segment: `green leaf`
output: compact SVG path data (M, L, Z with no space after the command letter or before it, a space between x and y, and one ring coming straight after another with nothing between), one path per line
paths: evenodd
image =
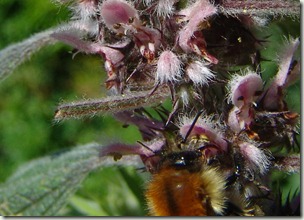
M104 166L109 166L115 164L121 164L138 165L139 161L129 157L125 157L116 163L111 157L99 157L99 150L101 146L96 144L88 144L60 154L56 154L33 161L25 165L21 168L2 185L0 187L0 214L7 216L52 216L56 215L66 202L69 197L77 190L82 182L89 173L99 167Z
M70 205L72 205L75 209L81 213L82 213L87 216L109 216L109 214L104 210L102 208L99 204L91 200L86 199L79 196L74 195L70 200Z
M46 46L56 42L57 41L53 38L51 36L55 29L51 29L47 30L34 35L31 37L23 41L9 46L0 51L0 81L7 77L8 76L20 65L27 60L34 54L40 50L42 48Z

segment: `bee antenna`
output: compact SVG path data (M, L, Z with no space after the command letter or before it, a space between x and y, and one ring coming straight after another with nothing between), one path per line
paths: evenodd
M145 148L155 154L157 152L154 151L146 145L140 141L137 141L137 143L138 143Z
M201 115L204 111L205 110L200 110L195 117L191 125L184 138L182 142L183 143L185 143L187 139L194 127L197 121Z

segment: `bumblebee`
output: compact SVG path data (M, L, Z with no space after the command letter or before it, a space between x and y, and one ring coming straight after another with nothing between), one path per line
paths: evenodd
M219 215L223 214L225 206L225 198L224 194L225 184L225 179L218 169L207 165L201 150L188 150L190 151L172 152L162 158L159 163L156 171L148 185L146 193L146 198L149 209L149 214L153 216L200 216Z
M276 197L268 187L268 173L274 161L270 152L259 143L247 137L247 133L243 132L227 139L218 127L211 125L215 122L205 116L200 118L198 114L195 118L187 117L180 118L180 124L175 129L167 128L158 133L150 133L158 137L142 143L138 141L137 145L116 144L103 147L100 156L112 156L117 159L117 155L121 156L129 154L139 155L143 165L142 170L150 173L151 177L145 185L145 197L149 216L212 216L216 215L225 216L258 216L273 215L277 213L272 213L277 201Z

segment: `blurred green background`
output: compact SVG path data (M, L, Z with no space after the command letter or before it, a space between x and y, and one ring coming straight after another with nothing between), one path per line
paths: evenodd
M60 123L53 123L53 118L56 107L60 101L71 101L83 98L101 97L105 92L103 84L105 77L103 70L103 65L99 56L87 56L79 54L73 58L72 48L68 47L63 44L57 44L45 48L32 57L30 61L21 66L8 78L0 84L0 182L4 181L9 176L21 165L27 161L75 146L92 142L109 143L120 140L126 143L133 143L141 137L135 126L130 126L126 129L122 129L122 124L116 121L111 116L98 117L81 120L71 120ZM83 184L77 195L72 198L70 204L62 210L62 215L145 215L145 209L140 188L143 184L143 179L136 170L125 168L108 168L101 171L92 173ZM49 1L30 0L24 1L0 0L0 49L12 43L20 41L38 32L61 23L70 16L66 7L59 7Z
M56 107L61 100L70 101L82 98L94 98L102 96L105 92L103 84L105 77L101 60L99 56L87 56L79 53L72 59L72 49L62 44L57 44L43 49L15 71L15 73L0 84L0 182L4 182L18 167L27 161L78 145L92 142L109 143L120 140L126 143L133 143L140 138L139 132L132 126L122 129L122 124L116 121L111 116L106 116L80 120L70 120L57 124L52 121ZM72 197L67 207L62 209L60 215L146 215L146 209L143 199L143 189L146 176L131 168L121 168L115 167L96 171L88 177L76 195ZM21 1L17 0L0 0L0 49L12 43L20 41L38 32L61 23L69 17L69 13L66 7L57 6L50 1L32 0ZM300 35L299 22L295 22L291 19L275 21L267 31L267 35L271 32L270 42L276 42L261 54L266 58L273 59L275 50L281 45L284 39L281 34L288 33L295 37ZM299 187L300 176L276 173L273 178L285 188L284 194L285 198L290 189L295 190ZM287 95L290 108L300 113L300 83L298 83L289 90ZM271 74L264 79L271 77L276 71L276 64L266 61L263 67ZM265 36L262 30L259 35Z

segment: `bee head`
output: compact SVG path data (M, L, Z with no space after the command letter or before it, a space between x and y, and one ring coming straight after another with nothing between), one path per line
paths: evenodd
M200 167L203 155L200 151L196 150L188 150L190 151L186 151L176 152L170 153L164 156L161 162L161 167L172 167L176 169L187 169L192 172L197 171Z

